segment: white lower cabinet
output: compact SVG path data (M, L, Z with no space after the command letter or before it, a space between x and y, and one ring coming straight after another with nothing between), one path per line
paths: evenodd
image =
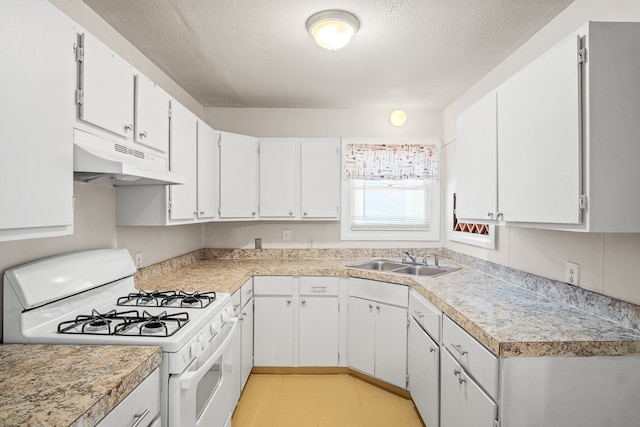
M339 277L300 277L299 320L299 366L338 366L339 360Z
M430 427L439 427L440 409L440 348L438 343L440 335L442 312L428 302L414 290L410 291L409 304L410 319L408 335L408 351L407 357L409 381L409 391L416 407L426 425Z
M494 422L497 417L497 405L478 385L445 349L441 355L441 427L494 427Z
M255 302L254 333L254 366L313 366L322 367L339 366L339 277L255 276L254 281Z
M241 390L244 388L253 367L254 341L254 315L253 292L253 279L249 279L238 292L242 294L241 302L242 306L239 316L241 323L241 355L240 359L241 385Z
M408 288L401 285L396 285L362 279L351 278L349 285L348 330L348 366L379 379L402 388L407 388L407 320Z

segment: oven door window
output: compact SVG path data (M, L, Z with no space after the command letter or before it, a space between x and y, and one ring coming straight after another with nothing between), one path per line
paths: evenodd
M200 418L204 409L205 409L207 404L217 391L222 382L223 362L221 356L213 365L199 382L196 389L196 419Z

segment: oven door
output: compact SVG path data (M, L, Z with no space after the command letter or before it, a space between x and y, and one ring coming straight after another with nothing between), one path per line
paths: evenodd
M237 318L231 318L222 329L222 333L218 333L210 342L208 346L197 359L193 361L183 373L169 376L169 427L194 427L198 426L217 427L223 427L232 413L239 397L240 385L239 374L237 364L234 363L234 348L239 336L239 323Z

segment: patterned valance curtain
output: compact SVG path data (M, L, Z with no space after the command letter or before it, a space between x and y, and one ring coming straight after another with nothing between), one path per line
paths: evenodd
M425 179L439 180L439 158L438 147L434 145L404 144L383 144L351 143L346 145L344 168L344 179L388 180Z

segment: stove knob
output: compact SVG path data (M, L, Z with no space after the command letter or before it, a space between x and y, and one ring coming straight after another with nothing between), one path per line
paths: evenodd
M213 336L217 335L220 331L221 327L221 325L219 321L213 321L211 324L211 332Z
M191 356L195 358L196 357L198 357L201 353L202 349L199 342L197 341L195 341L191 343L190 348Z
M198 340L199 343L202 350L203 350L206 348L207 344L207 337L206 337L203 335L201 335Z

